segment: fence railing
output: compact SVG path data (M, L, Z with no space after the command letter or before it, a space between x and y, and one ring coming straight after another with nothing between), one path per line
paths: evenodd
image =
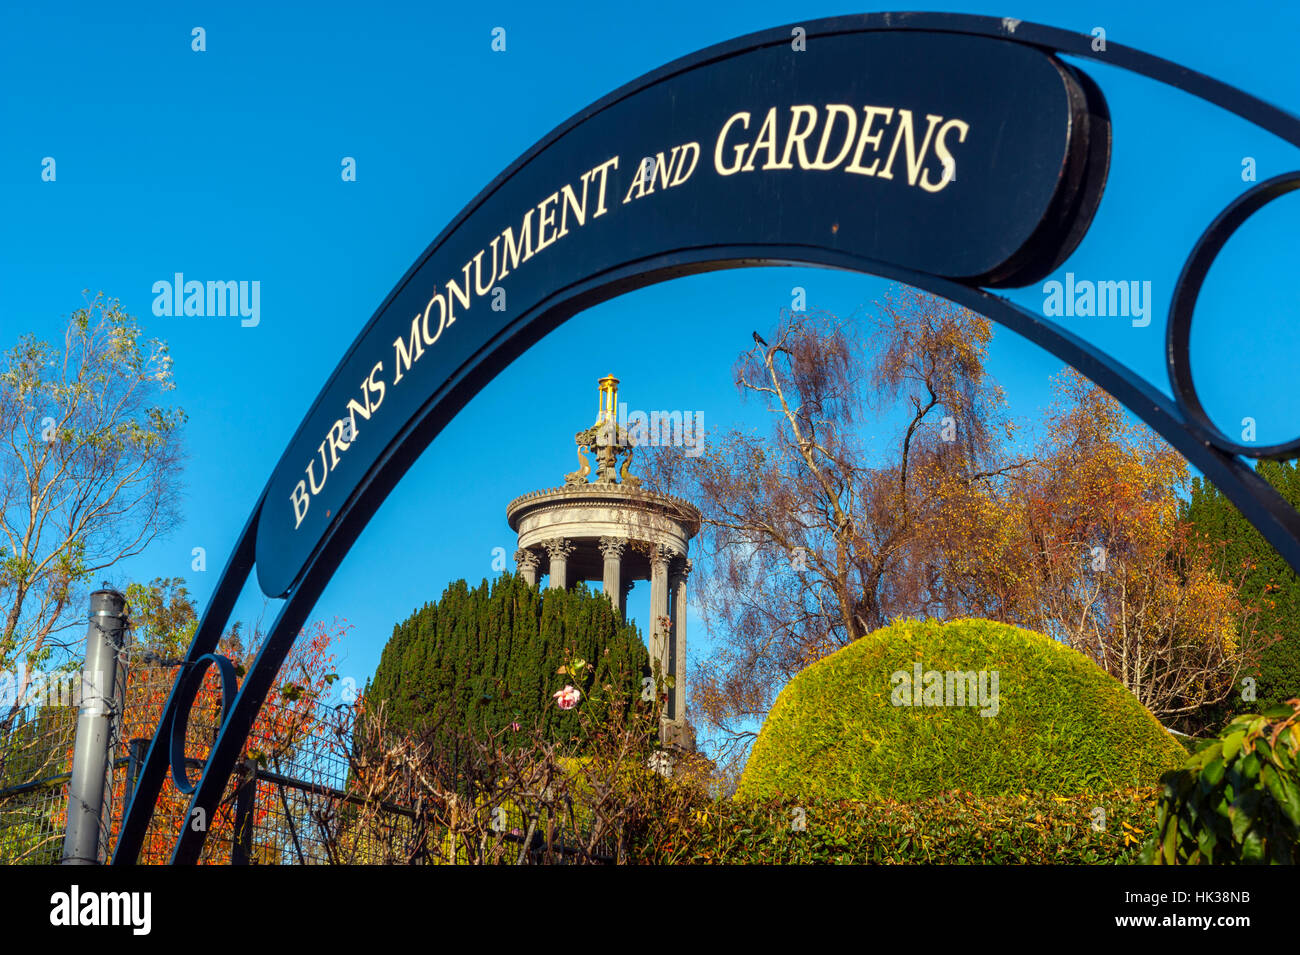
M351 785L349 760L354 714L350 706L329 706L313 700L266 703L246 748L250 756L234 776L212 820L187 819L188 800L167 777L139 861L145 864L166 864L181 825L205 825L209 830L200 862L210 864L447 864L487 857L481 844L475 853L444 828L411 781L385 793L385 799L368 798ZM0 716L0 864L58 864L62 855L77 714L77 706L27 706ZM101 815L100 862L108 860L140 767L175 677L174 668L141 667L130 670L120 711L115 713L104 809ZM590 853L579 850L582 834L566 830L559 813L543 822L508 805L495 811L492 837L498 859L513 862L613 862L618 852L609 839ZM219 728L219 697L207 702L201 694L191 713L186 746L191 777L196 777Z

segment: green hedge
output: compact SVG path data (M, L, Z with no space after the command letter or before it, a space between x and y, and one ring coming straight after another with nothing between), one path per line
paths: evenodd
M1156 789L1119 790L1102 796L982 798L954 792L910 803L815 802L801 805L787 800L758 803L719 802L646 835L635 848L640 862L659 864L820 864L832 863L908 864L1134 864L1155 822Z
M580 585L572 590L538 589L516 575L507 574L471 589L463 579L449 584L437 602L428 603L396 626L364 695L372 708L384 702L388 732L432 736L439 749L451 750L467 732L481 738L517 723L526 735L538 726L550 741L567 741L580 731L579 709L560 710L552 695L567 684L576 684L583 694L581 709L587 712L616 698L633 701L640 697L642 676L649 672L648 654L634 624L622 621L607 598ZM577 657L589 664L582 677L556 672ZM364 737L364 722L357 729L357 739Z
M1182 765L1186 751L1123 686L1081 654L1045 636L1008 625L981 620L961 620L948 623L905 621L875 632L799 672L778 697L755 744L736 798L761 801L783 795L797 800L877 799L918 800L951 789L982 795L1074 795L1156 785L1162 773ZM973 705L895 705L912 698L898 674L912 675L917 664L925 671L986 671L991 695L993 672L998 673L997 707Z

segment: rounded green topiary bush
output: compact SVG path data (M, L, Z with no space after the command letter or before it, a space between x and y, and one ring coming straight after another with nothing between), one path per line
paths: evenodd
M1079 653L1044 635L996 622L970 619L946 623L906 621L878 630L801 671L780 693L754 746L737 793L737 799L767 799L780 795L801 799L918 799L957 788L977 795L1102 793L1123 787L1155 785L1163 772L1183 765L1185 750L1120 683Z

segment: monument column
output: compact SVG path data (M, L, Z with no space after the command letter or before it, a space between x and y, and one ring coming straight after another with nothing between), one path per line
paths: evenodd
M623 553L626 545L626 540L621 538L603 537L599 541L599 547L604 560L603 569L603 591L610 600L616 612L622 616L625 612L625 604L622 598L623 594L621 566Z
M618 380L611 375L599 380L599 412L593 424L574 434L578 469L564 475L563 485L523 494L507 505L507 520L516 537L516 570L531 587L541 586L541 575L549 573L546 589L569 589L579 582L600 580L616 620L626 624L639 615L638 626L649 651L651 670L662 678L655 707L660 711L659 740L674 750L694 749L686 720L687 586L689 542L701 531L702 515L689 501L652 491L630 472L636 440L618 417ZM650 580L650 599L631 600L636 581Z
M685 701L686 644L687 624L687 579L692 567L691 560L684 558L674 564L671 576L672 592L672 628L669 648L670 670L675 683L669 693L668 717L679 726L684 721Z
M573 550L573 544L565 538L557 538L546 541L545 546L549 559L549 578L548 587L552 589L566 589L568 585L567 564L567 559Z
M669 617L669 593L668 574L671 561L677 555L674 548L663 545L653 545L650 556L651 577L650 659L652 667L657 660L662 676L672 675L668 652L671 623Z
M531 587L535 587L537 583L540 558L537 554L527 548L519 548L515 553L516 564L526 583Z

